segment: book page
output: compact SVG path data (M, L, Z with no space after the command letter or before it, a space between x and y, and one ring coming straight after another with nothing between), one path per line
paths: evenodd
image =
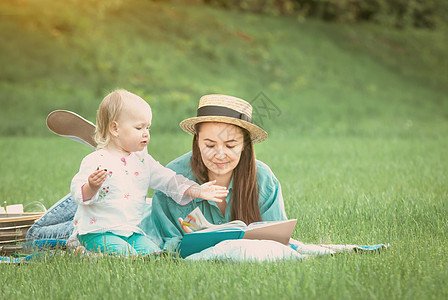
M279 242L286 245L288 244L292 234L297 221L295 218L291 220L280 221L268 222L262 222L265 224L257 224L251 228L246 231L243 239L271 240Z
M214 225L208 222L204 216L199 208L200 207L197 207L183 220L182 225L183 225L189 228L194 232L200 230L207 229L205 228L213 227Z
M280 221L265 221L255 222L248 225L248 229L258 228L267 226L271 226L275 224L282 223L289 221L290 220L284 220Z
M247 226L243 221L237 220L236 220L223 224L217 225L213 225L210 227L199 231L202 232L223 231L238 230L244 231L247 230Z
M182 224L190 228L193 232L200 231L213 231L236 230L234 229L245 230L248 226L243 222L239 220L232 221L224 224L218 225L212 224L206 220L205 216L202 213L198 206L183 220Z

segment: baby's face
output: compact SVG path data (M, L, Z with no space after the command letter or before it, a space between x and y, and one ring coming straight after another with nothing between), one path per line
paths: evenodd
M130 101L126 102L120 115L117 120L118 135L117 138L117 144L121 149L119 150L129 153L143 150L148 145L150 138L149 129L151 125L152 118L152 114L150 106L145 101L141 100L142 101Z

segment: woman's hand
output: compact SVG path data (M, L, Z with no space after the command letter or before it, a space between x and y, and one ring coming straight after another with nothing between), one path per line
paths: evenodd
M183 219L179 217L178 220L180 225L182 229L185 233L192 233L193 231L189 228L187 226L183 225Z

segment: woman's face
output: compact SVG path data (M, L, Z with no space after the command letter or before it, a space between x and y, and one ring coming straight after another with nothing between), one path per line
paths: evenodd
M244 147L244 138L242 128L230 124L222 123L208 122L200 124L198 136L198 144L203 162L208 170L209 179L212 180L227 175L231 176L232 172L238 164Z

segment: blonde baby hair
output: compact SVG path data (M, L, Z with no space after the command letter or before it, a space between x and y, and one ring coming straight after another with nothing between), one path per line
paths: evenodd
M101 149L105 147L109 142L111 137L110 128L110 124L118 119L119 116L123 109L125 99L140 99L144 101L142 98L126 90L122 89L118 89L108 94L102 101L100 105L97 113L95 137L95 141L97 142L97 149Z

